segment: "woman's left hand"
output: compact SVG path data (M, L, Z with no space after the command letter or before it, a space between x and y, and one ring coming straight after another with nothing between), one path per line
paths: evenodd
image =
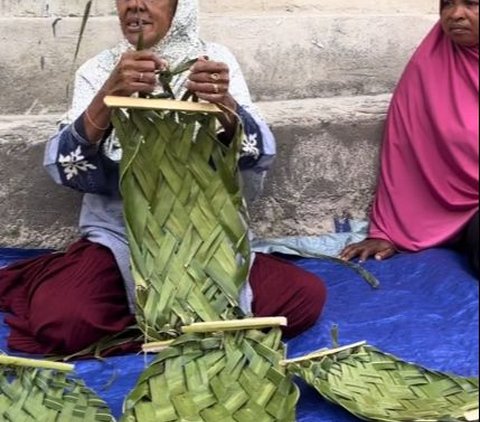
M229 109L234 111L236 107L236 103L229 91L230 82L229 67L224 63L208 60L202 56L192 67L186 87L201 99L208 102L222 105Z

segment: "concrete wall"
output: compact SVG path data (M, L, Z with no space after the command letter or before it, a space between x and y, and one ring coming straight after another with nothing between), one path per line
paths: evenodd
M55 120L50 116L29 116L25 117L13 116L0 116L0 213L1 217L0 232L0 246L50 247L54 246L60 247L69 243L76 235L76 228L78 215L80 196L63 188L57 186L51 181L41 166L45 141L55 129Z
M367 215L375 185L382 128L391 92L408 58L436 19L437 0L347 0L333 2L329 0L227 0L200 0L202 11L202 31L204 38L224 43L233 50L241 63L254 96L277 136L279 147L277 162L268 179L264 195L252 209L255 230L263 236L317 234L331 230L332 217L346 212L362 219ZM54 185L48 178L41 166L44 142L55 129L55 122L67 106L66 88L73 74L72 58L85 1L47 0L0 1L0 147L0 245L37 246L63 246L75 237L80 195ZM101 0L94 3L94 17L89 21L79 62L116 42L119 37L116 20L109 1Z
M220 41L232 49L243 68L255 100L266 101L352 95L367 95L384 93L392 90L408 58L435 18L429 15L415 15L408 18L411 29L405 33L405 16L376 16L374 26L370 16L326 16L322 14L287 14L276 17L261 15L228 17L205 15L202 21L203 34L207 40ZM79 27L79 18L64 18L56 24L56 35L52 34L52 18L39 19L27 18L1 18L0 23L0 37L7 47L2 53L0 64L0 113L10 114L64 112L68 103L66 88L74 75L73 59ZM88 27L78 64L109 46L114 45L119 38L117 20L113 17L94 18Z
M438 6L438 0L351 0L340 0L336 2L329 0L250 0L246 1L232 0L199 0L202 12L222 14L229 13L236 13L245 14L253 12L306 12L317 11L325 13L344 14L358 13L363 14L401 13L412 14L427 14L436 13ZM56 15L61 16L81 16L85 8L86 0L1 0L0 5L0 16L28 16L39 17ZM93 2L92 15L97 16L111 15L115 13L113 1L105 0L97 0Z

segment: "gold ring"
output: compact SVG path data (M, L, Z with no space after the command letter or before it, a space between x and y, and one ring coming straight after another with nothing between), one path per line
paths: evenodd
M212 84L213 88L215 94L218 94L219 92L219 86L216 84Z
M212 73L210 76L211 80L214 81L218 81L220 78L220 74L218 73Z

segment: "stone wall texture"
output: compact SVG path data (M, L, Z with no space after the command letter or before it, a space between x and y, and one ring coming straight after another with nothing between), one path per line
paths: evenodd
M331 231L333 217L345 214L360 218L367 217L376 182L379 150L384 122L391 93L410 56L437 19L438 0L341 0L334 2L330 0L200 0L202 37L225 44L234 52L241 64L255 100L273 129L278 141L278 155L275 166L268 176L264 193L250 210L257 235L268 237L287 235L314 235ZM120 37L113 1L99 0L94 2L78 61L72 63L85 0L1 0L0 5L0 175L0 246L62 247L75 237L81 195L55 185L41 168L44 143L54 131L56 122L68 106L69 90L76 67L87 58L116 43Z

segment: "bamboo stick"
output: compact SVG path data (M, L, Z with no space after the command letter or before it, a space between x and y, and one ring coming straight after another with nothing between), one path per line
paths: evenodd
M271 317L269 318L255 318L239 320L196 323L189 326L182 327L182 332L186 334L195 333L204 333L224 331L230 331L251 330L255 329L259 330L269 328L287 326L287 319L283 317Z
M317 359L344 351L367 345L367 341L363 341L350 345L341 347L334 349L326 349L298 358L287 360L280 361L280 365L285 366L290 365L288 364L298 363L313 359Z
M142 347L143 352L146 353L152 353L156 354L161 352L170 346L174 343L174 340L170 341L160 342L150 343L144 344Z
M23 358L10 356L0 355L0 365L7 366L16 366L21 367L43 369L50 370L54 370L62 372L71 372L75 369L74 365L62 363L47 361Z
M480 414L479 409L478 409L465 413L465 419L470 422L478 422L480 418Z
M463 417L466 421L471 422L478 422L479 420L480 415L479 413L479 409L471 411L465 413ZM437 419L433 420L434 419L420 419L413 421L416 422L437 422Z
M164 99L149 99L128 97L112 96L106 96L103 101L108 107L113 108L139 109L160 110L168 110L190 112L196 112L218 114L222 113L222 110L214 104L208 103L199 103L187 101L183 101Z

